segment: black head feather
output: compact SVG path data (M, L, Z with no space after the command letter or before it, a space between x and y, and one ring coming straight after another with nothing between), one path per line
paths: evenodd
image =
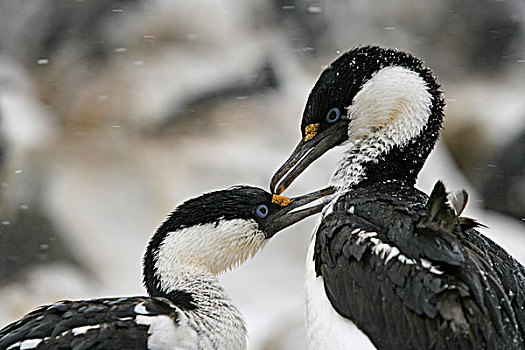
M339 108L342 114L347 114L346 108L350 107L356 94L361 90L364 84L368 81L380 70L387 67L396 66L408 69L416 73L422 78L431 97L430 115L427 123L419 134L404 145L396 145L378 159L373 162L362 164L366 171L363 181L374 182L381 182L387 180L401 180L412 186L415 182L418 174L438 139L444 116L443 109L445 104L441 88L431 71L422 61L411 54L393 49L382 48L377 46L365 46L352 49L341 56L328 66L319 78L309 96L303 115L301 126L301 131L304 138L306 125L319 123L318 134L335 127L337 123L342 124L336 127L346 129L351 121L347 115L331 125L326 120L326 115L329 110L335 107ZM342 143L348 139L347 136L340 141Z
M321 123L321 130L327 123L324 117L331 108L337 107L342 111L352 104L352 100L365 83L379 70L386 67L397 66L407 68L417 73L424 79L433 98L434 112L441 111L444 105L440 87L430 69L426 67L421 60L408 53L392 49L382 48L378 46L361 46L353 49L343 54L329 65L323 72L310 93L303 115L301 130L304 136L305 127L310 124ZM437 113L435 121L441 125L442 119L442 113Z
M211 192L202 195L188 200L176 208L159 228L156 232L172 232L181 228L201 224L217 222L222 219L228 220L237 219L258 219L255 213L255 209L258 204L271 204L272 198L271 194L259 188L247 186L235 186L227 189ZM270 209L278 209L279 205L273 205Z

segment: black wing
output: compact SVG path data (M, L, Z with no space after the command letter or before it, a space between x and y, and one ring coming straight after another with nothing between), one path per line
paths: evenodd
M178 312L168 300L162 298L132 297L126 298L100 299L76 301L64 301L51 305L43 306L31 312L18 321L11 324L0 330L0 349L9 349L17 350L32 343L37 345L31 348L44 349L146 349L147 345L149 325L137 321L137 316L153 317L161 315L169 316L177 325Z
M365 332L377 348L410 349L501 349L522 348L524 344L525 269L496 244L473 229L476 225L474 220L458 217L447 203L445 187L439 181L428 200L417 190L392 184L372 186L347 193L336 202L333 212L324 218L316 234L315 259L317 274L323 277L327 296L337 312L352 321Z

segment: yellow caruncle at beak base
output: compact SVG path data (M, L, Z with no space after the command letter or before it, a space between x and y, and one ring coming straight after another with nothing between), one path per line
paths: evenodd
M273 195L272 199L272 203L274 203L284 207L291 203L290 202L292 200L287 197L279 195Z
M310 124L305 127L305 134L304 141L306 141L310 140L315 137L318 131L320 124L318 123L314 123L316 124Z

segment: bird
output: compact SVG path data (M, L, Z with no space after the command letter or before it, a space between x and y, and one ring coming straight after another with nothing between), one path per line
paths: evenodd
M318 191L295 198L273 195L260 188L248 186L235 186L227 189L210 192L188 200L175 208L150 239L143 260L143 282L149 296L120 297L72 301L63 301L40 307L0 330L0 349L60 349L64 348L87 349L245 349L247 345L245 325L241 315L218 282L217 275L236 267L260 251L277 232L305 218L321 211L323 204L311 203L321 198L328 192Z
M484 226L473 219L461 216L469 198L465 191L448 192L441 181L437 181L430 196L415 188L417 176L437 140L443 123L445 99L440 85L430 69L418 58L404 51L376 46L358 46L343 54L324 69L308 96L301 123L302 138L290 156L276 172L270 182L271 193L282 194L301 172L327 151L337 146L346 147L329 182L335 192L323 210L308 250L306 266L306 327L310 349L350 349L360 344L381 349L515 349L525 348L525 268L501 247L478 231Z

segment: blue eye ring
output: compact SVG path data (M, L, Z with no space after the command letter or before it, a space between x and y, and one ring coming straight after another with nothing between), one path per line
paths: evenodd
M339 109L340 108L335 107L331 109L330 109L327 114L326 117L326 121L329 123L333 123L340 119L341 113Z
M269 214L269 210L267 206L265 204L261 204L257 207L256 211L256 215L260 218L264 218Z

